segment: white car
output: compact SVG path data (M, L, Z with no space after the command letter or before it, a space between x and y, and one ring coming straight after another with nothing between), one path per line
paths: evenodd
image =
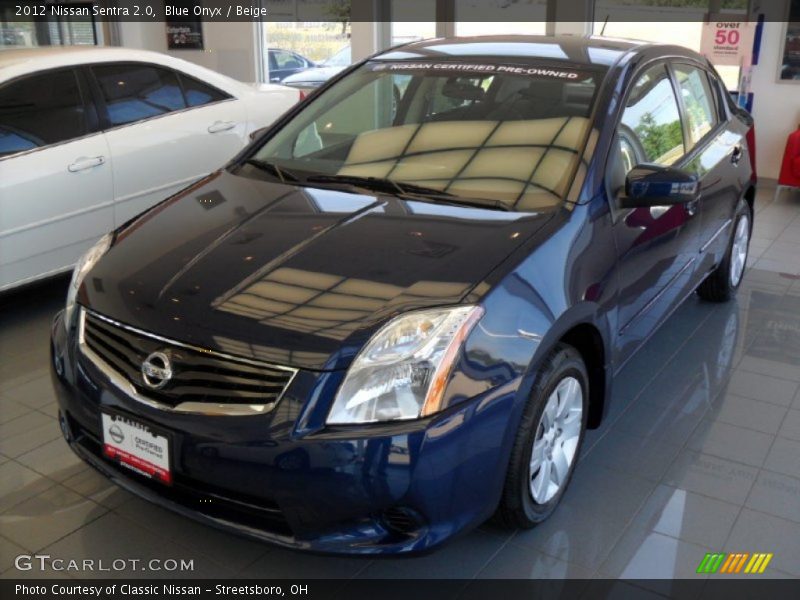
M61 47L0 51L0 291L70 269L81 254L103 234L227 162L250 141L250 134L268 125L300 99L299 90L271 84L246 84L180 59L157 53L119 48Z

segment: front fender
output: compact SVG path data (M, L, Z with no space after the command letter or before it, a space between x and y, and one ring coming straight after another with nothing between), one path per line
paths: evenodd
M542 362L558 343L580 327L591 326L596 332L603 346L602 375L599 379L602 390L592 390L592 398L598 397L600 413L604 410L610 378L605 357L609 356L608 339L609 325L598 304L590 302L579 303L555 318L538 299L529 286L525 295L519 280L511 276L485 300L486 313L467 340L464 353L448 388L449 402L453 404L471 399L475 402L475 413L502 415L504 426L491 428L499 436L485 443L495 448L498 467L489 476L491 480L485 482L489 488L496 491L495 504L499 501L504 485L508 463L524 409L536 381Z

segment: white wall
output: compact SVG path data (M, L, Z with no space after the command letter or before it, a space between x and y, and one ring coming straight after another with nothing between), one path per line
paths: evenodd
M753 116L755 120L756 136L757 169L760 178L777 179L787 136L800 125L800 83L778 83L778 71L781 60L782 43L781 38L784 34L784 22L765 22L764 26L759 64L754 67L751 83L751 90L754 94Z
M256 42L257 29L255 22L203 23L204 41L205 50L167 50L166 29L165 23L119 22L120 43L122 46L162 52L201 65L242 81L249 82L257 81Z

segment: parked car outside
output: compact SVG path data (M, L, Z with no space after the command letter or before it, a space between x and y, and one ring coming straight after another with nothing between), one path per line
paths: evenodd
M103 474L146 499L199 520L287 547L331 553L406 553L428 550L491 517L511 528L532 528L555 511L575 471L586 429L597 427L609 409L621 369L690 293L715 302L730 300L742 282L752 226L755 179L747 138L754 121L729 100L719 77L705 57L681 47L594 38L501 36L417 42L366 60L303 102L230 164L106 236L76 267L65 309L52 324L53 379L65 438L76 453Z
M4 50L0 55L0 291L70 269L80 257L98 238L161 200L223 165L248 143L250 133L269 124L299 100L298 91L281 86L243 83L188 62L158 53L117 48L78 47Z
M289 76L317 66L317 64L309 59L293 51L275 48L268 49L268 58L269 80L272 83L279 83Z
M285 78L282 82L286 85L297 88L310 90L318 88L332 77L340 72L352 63L351 49L350 45L346 45L330 57L315 67L297 73Z

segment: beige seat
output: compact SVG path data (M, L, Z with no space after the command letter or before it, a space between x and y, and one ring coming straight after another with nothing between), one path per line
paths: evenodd
M520 210L533 211L558 204L565 191L590 122L584 117L558 117L545 119L508 121L447 121L405 125L369 131L361 134L355 140L338 174L344 175L389 178L399 181L417 184L468 197L500 200Z

